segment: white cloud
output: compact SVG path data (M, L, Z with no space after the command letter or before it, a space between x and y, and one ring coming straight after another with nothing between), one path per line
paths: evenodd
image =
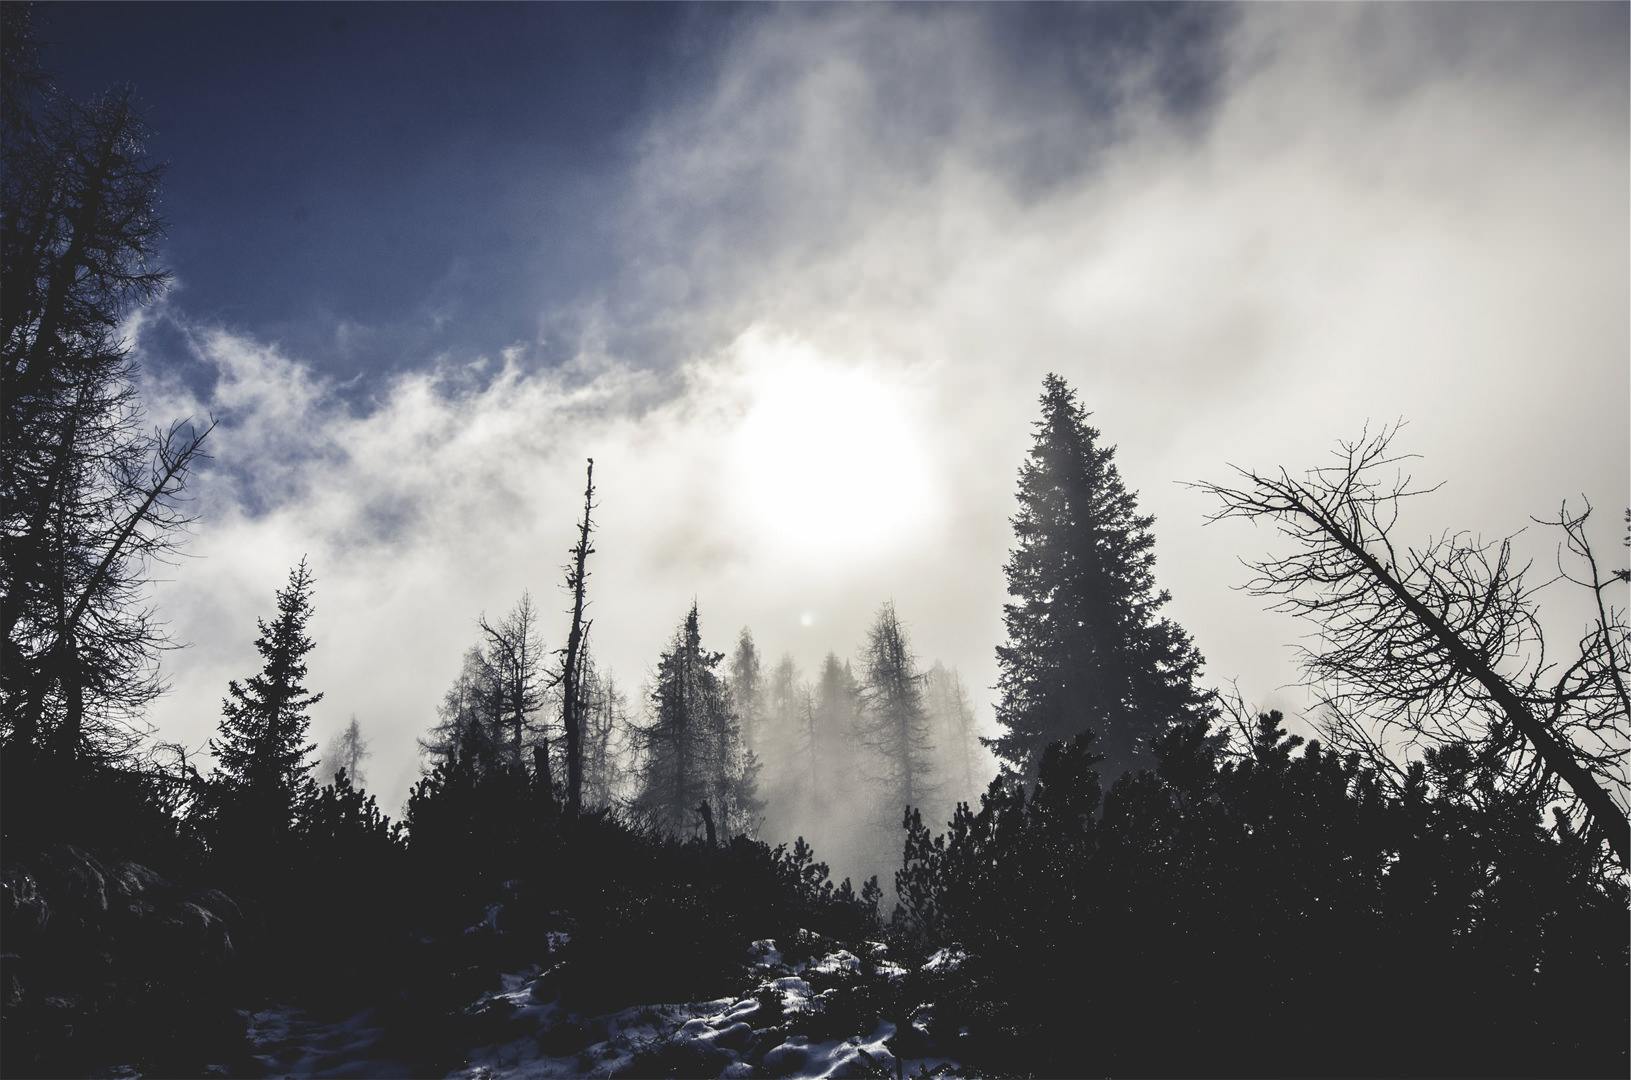
M168 731L202 742L226 679L253 671L253 623L293 562L309 551L319 579L311 684L325 690L320 737L357 712L378 754L372 775L394 805L415 769L411 748L472 638L475 614L505 610L525 586L550 613L581 492L583 458L595 456L603 506L592 582L598 648L632 689L695 594L711 646L724 649L745 621L769 652L792 648L808 671L827 648L852 651L879 602L893 596L923 655L960 666L971 688L992 685L1013 487L1043 371L1060 370L1077 389L1157 524L1158 576L1219 679L1240 676L1247 696L1264 700L1293 675L1284 646L1299 630L1230 588L1269 537L1199 525L1209 505L1177 482L1224 476L1225 464L1309 466L1367 422L1412 418L1403 442L1446 487L1407 527L1507 533L1580 491L1601 506L1603 548L1613 550L1629 477L1625 42L1590 24L1620 15L1562 9L1248 7L1224 27L1211 106L1179 116L1153 90L1170 74L1155 57L1095 52L1091 110L1060 79L992 43L1003 9L797 9L746 21L722 48L717 77L651 121L632 203L612 208L631 267L577 361L556 372L527 372L512 362L479 376L445 365L401 377L361 416L294 358L222 330L195 335L196 348L223 373L214 402L162 404L223 415L196 553L159 599L193 649L174 660L176 691L157 713ZM657 328L672 361L661 369L624 362L604 345L621 322ZM891 484L906 492L906 510L882 499Z

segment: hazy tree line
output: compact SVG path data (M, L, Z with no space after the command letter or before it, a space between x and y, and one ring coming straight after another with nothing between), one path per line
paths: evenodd
M166 639L143 597L152 563L181 539L185 486L206 445L208 424L145 425L120 320L159 292L157 183L128 92L69 102L42 75L25 5L6 4L4 45L0 484L0 826L4 831L4 1073L84 1073L131 1063L158 1074L199 1075L211 1061L249 1072L239 1008L292 998L317 1011L378 1003L404 1062L448 1072L448 1048L485 1031L464 1007L501 972L539 964L535 993L577 1010L712 997L741 977L745 943L886 940L905 959L962 958L867 990L875 1014L988 1070L1015 1073L1505 1072L1625 1075L1628 1024L1626 776L1631 717L1624 569L1607 569L1586 539L1587 508L1556 514L1561 575L1551 587L1528 584L1507 543L1478 544L1457 533L1415 550L1389 531L1412 488L1386 431L1345 446L1330 468L1253 474L1209 488L1225 517L1272 524L1289 553L1259 563L1253 589L1311 623L1304 660L1325 701L1307 744L1201 683L1201 657L1156 586L1153 525L1063 378L1046 378L1033 445L1019 473L994 736L978 739L970 693L953 670L920 660L894 604L885 602L850 660L829 653L816 673L764 657L746 629L728 654L706 648L697 604L683 614L634 705L593 657L593 462L557 611L526 594L502 617L479 616L457 677L424 727L425 771L395 823L360 786L368 741L355 717L318 762L310 727L322 691L306 684L318 577L300 559L255 629L253 663L225 688L207 770L191 751L152 743L142 724ZM1593 613L1575 641L1546 643L1538 610L1542 587L1580 588ZM835 851L890 878L900 902L886 910L879 881L835 883L817 855Z

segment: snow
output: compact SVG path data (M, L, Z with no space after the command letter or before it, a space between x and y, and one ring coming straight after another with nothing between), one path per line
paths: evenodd
M958 971L969 958L969 954L957 946L937 950L924 964L922 970L926 972L940 974L949 974Z
M874 1017L869 1030L834 1039L787 1034L787 1022L820 1015L848 982L865 977L860 959L841 948L808 963L788 965L773 940L754 941L748 956L753 988L746 994L708 1001L637 1006L613 1013L585 1016L563 1009L554 993L538 994L540 966L500 976L499 984L463 1010L470 1015L501 1015L505 1038L465 1051L463 1064L448 1075L466 1080L552 1080L556 1078L664 1074L734 1077L767 1076L799 1080L838 1080L842 1078L942 1072L951 1067L944 1057L899 1061L885 1043L897 1034L894 1023ZM313 1022L297 1009L267 1009L248 1017L257 1058L271 1075L298 1077L406 1075L410 1066L380 1059L374 1050L384 1034L371 1009L329 1025ZM891 981L906 977L906 968L886 959L881 945L867 948L876 976ZM910 1016L921 1046L932 1005L920 1005ZM935 970L954 970L950 953L930 958ZM840 984L817 992L810 982Z

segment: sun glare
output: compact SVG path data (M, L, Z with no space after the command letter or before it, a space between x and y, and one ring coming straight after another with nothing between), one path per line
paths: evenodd
M736 432L737 501L740 514L763 540L799 556L847 554L890 547L923 530L935 503L924 442L906 388L879 373L830 358L804 343L746 338L740 356L747 410Z

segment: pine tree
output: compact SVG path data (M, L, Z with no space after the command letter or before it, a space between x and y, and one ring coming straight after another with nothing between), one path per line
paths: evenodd
M815 751L822 780L816 792L818 808L830 799L839 779L853 775L856 764L852 754L852 735L858 724L860 687L847 661L843 661L832 651L824 659L814 690L813 720Z
M288 833L300 803L312 793L310 756L317 747L305 740L310 723L309 709L324 697L308 691L303 682L308 670L305 658L314 646L306 630L313 611L311 604L313 577L304 559L291 571L288 585L277 593L278 616L272 624L257 619L260 635L254 645L265 661L261 672L242 683L230 681L218 738L209 743L218 763L211 779L212 800L228 829L242 829L255 838L274 838Z
M743 626L730 666L730 686L733 703L739 716L744 744L753 752L758 753L764 714L764 683L761 658L750 629Z
M360 790L364 784L362 761L371 755L367 741L363 739L356 715L352 714L347 727L333 737L325 749L315 778L325 785L334 782L339 773L344 772L350 784Z
M659 829L678 834L693 831L705 802L726 836L752 832L761 805L755 797L757 764L743 744L738 720L724 681L716 671L725 654L706 651L701 644L697 606L695 602L659 662L656 687L651 692L652 723L637 734L642 757L641 783L634 807L636 814Z
M533 738L543 736L535 719L545 706L545 689L541 667L544 651L538 637L538 618L529 593L524 591L516 605L506 617L495 626L482 615L477 621L485 639L484 658L499 699L505 738L499 745L502 760L512 770L524 772L527 764L527 749ZM538 760L547 761L547 743L544 756Z
M1206 697L1195 685L1202 659L1181 627L1156 614L1170 597L1154 587L1153 517L1137 514L1136 495L1125 488L1114 463L1114 448L1100 445L1100 436L1061 377L1047 375L1034 445L1019 474L1019 512L1012 518L1016 543L1005 568L1012 601L1003 607L1008 643L998 648L1001 735L987 742L1012 773L1033 781L1044 749L1053 742L1069 742L1084 729L1096 733L1095 750L1104 754L1106 781L1124 771L1151 765L1150 744L1173 723L1206 711Z
M504 737L504 697L496 671L488 661L485 651L477 644L466 651L458 675L437 709L438 721L418 743L420 751L428 757L432 767L461 755L468 746L478 751L473 761L496 762Z
M928 716L923 705L923 677L891 600L880 608L865 645L863 660L862 701L858 732L862 745L873 754L877 778L893 806L917 806L934 788L930 755L933 750Z
M622 781L615 744L627 738L629 723L626 697L609 674L603 675L594 663L592 655L586 652L582 660L583 715L584 719L583 798L585 807L594 810L610 807L617 801Z
M955 785L957 801L974 799L979 793L978 778L981 754L979 738L976 732L973 709L965 686L958 672L936 661L925 677L925 699L939 749L940 771Z

